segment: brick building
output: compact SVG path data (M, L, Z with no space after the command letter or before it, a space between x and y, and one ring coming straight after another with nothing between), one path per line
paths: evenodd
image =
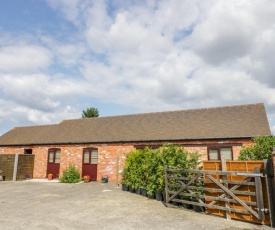
M192 151L199 151L202 155L201 160L215 160L224 157L232 161L238 157L241 147L252 144L252 137L262 135L271 135L264 104L255 104L198 109L162 112L80 119L65 120L58 124L41 126L17 127L9 131L0 137L0 154L35 154L33 178L45 178L49 172L59 176L69 163L76 165L83 175L90 175L92 180L100 180L102 175L108 175L110 181L116 181L116 161L119 156L119 171L122 170L127 153L134 149L147 146L155 148L167 142L182 145L186 149Z

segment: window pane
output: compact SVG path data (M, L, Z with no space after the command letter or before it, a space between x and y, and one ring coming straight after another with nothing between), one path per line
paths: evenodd
M91 163L93 164L97 164L98 160L98 151L96 150L92 150L91 159Z
M84 163L90 163L90 158L89 160L90 156L89 151L85 150L84 153Z
M223 158L227 160L232 160L232 153L231 148L220 148L221 160Z
M209 160L218 160L218 150L216 149L210 149L209 152Z
M54 153L55 152L51 151L49 153L49 163L53 163L54 157Z
M57 151L56 149L55 158L55 163L60 163L61 150L59 148Z

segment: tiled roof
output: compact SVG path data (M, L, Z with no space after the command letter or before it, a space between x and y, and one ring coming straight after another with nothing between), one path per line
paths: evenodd
M150 113L104 117L66 120L62 121L61 124L40 126L20 127L15 128L0 137L0 145L17 145L40 144L97 143L123 142L138 141L156 141L187 140L235 138L250 137L261 135L271 135L270 129L265 110L264 103L255 104L198 109Z

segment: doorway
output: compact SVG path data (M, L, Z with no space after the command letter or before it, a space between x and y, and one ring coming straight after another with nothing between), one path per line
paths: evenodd
M61 149L49 149L48 156L47 172L47 176L49 174L53 174L53 178L55 178L59 176L60 162L61 153Z
M98 149L92 148L85 148L83 152L83 158L82 173L82 177L86 176L84 175L88 175L90 176L90 180L95 181L97 180L97 172L98 154Z

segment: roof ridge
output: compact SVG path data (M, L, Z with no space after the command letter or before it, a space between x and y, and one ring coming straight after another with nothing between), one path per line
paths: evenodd
M206 110L218 109L227 108L240 107L251 106L260 105L264 105L264 103L254 103L252 104L246 104L236 105L222 106L218 106L205 108L201 108L185 109L163 111L153 112L147 112L141 113L129 114L115 115L99 117L85 118L66 119L61 121L59 124L63 122L71 121L76 120L81 120L102 119L106 119L116 117L135 116L140 116L152 114L170 113L174 113L186 111L192 111L199 110L197 111Z
M48 125L36 125L22 126L18 126L13 128L12 130L15 129L22 128L26 128L39 127L54 126L60 125L58 124L50 124Z

